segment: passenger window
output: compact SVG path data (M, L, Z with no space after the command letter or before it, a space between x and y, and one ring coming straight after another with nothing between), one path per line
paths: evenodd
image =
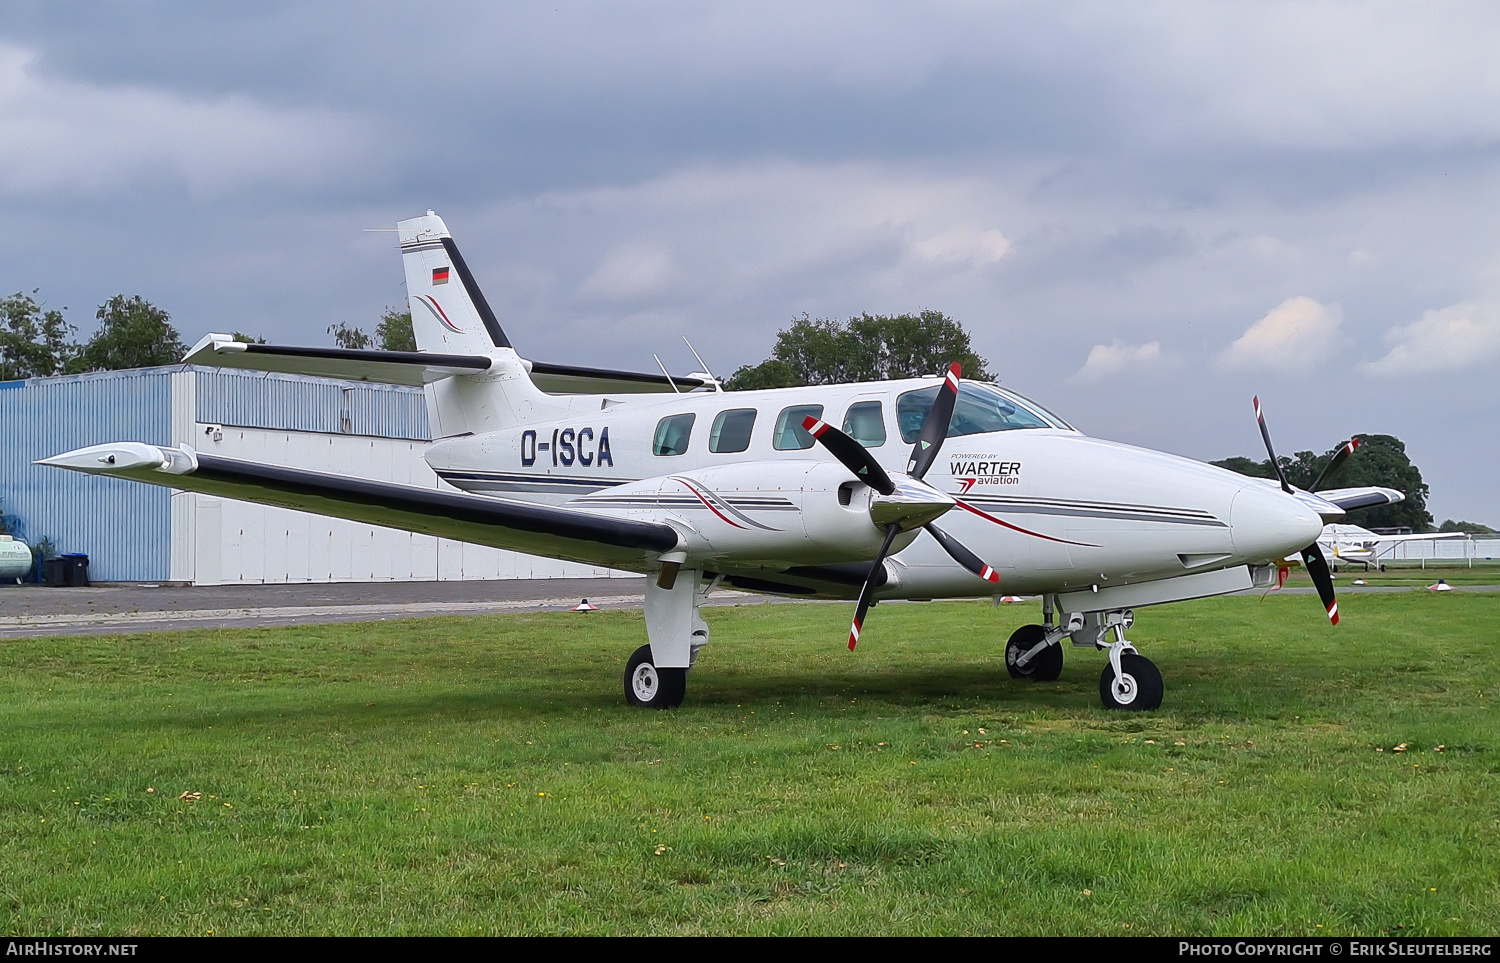
M749 446L757 413L756 409L732 409L719 413L712 426L708 449L713 453L733 453L746 451Z
M773 447L778 450L800 450L810 448L815 443L812 435L805 430L802 423L806 417L822 418L823 405L803 405L790 407L782 411L778 418L773 438Z
M887 435L883 417L882 405L880 401L858 402L851 406L846 414L842 430L848 435L865 447L870 448L880 447L885 443Z
M680 455L686 453L695 419L695 414L689 413L665 417L658 423L653 440L653 455Z

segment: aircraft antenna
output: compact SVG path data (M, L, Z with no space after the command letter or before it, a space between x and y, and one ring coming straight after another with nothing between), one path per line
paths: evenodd
M698 362L703 372L709 375L709 377L714 386L715 392L723 392L722 385L706 364L687 338L683 335L683 339Z
M662 362L657 355L653 354L654 359L666 377L674 392L675 393L681 393Z

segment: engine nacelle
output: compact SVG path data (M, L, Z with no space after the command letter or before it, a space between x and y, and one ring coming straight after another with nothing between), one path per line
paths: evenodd
M800 564L827 564L870 560L878 552L884 534L870 519L871 488L853 479L841 464L806 460L779 460L737 463L645 479L568 501L570 507L671 524L682 533L690 563L731 557L739 564L758 561ZM898 537L895 550L906 547L917 535L914 531Z

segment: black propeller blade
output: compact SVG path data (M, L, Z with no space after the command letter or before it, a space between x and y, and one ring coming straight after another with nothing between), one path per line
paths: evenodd
M956 562L979 577L989 582L998 584L999 580L998 572L970 551L957 540L946 534L934 524L930 523L923 527Z
M946 437L956 403L962 367L956 362L951 364L937 395L923 422L907 466L907 474L916 479L922 479L936 458Z
M1347 458L1358 448L1360 443L1358 438L1352 438L1339 448L1324 467L1308 490L1312 492L1316 492L1324 480L1340 467Z
M803 427L856 477L884 496L894 493L895 487L888 475L865 447L845 433L818 419L809 416L804 419Z
M1274 449L1258 397L1256 395L1253 399L1255 413L1271 464L1275 471L1282 488L1286 493L1290 494L1294 491L1290 485Z
M1339 621L1338 608L1332 579L1326 559L1318 543L1315 542L1302 551L1303 561L1317 589L1332 625L1337 625Z
M900 525L892 524L887 527L886 536L876 556L869 575L862 588L859 596L848 642L849 651L854 651L860 635L864 619L872 602L877 580L877 575L881 570L885 559L895 538L900 533Z

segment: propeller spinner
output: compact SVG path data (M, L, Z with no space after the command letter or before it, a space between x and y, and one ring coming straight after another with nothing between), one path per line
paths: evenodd
M848 642L851 651L856 647L868 609L873 601L877 578L897 534L922 526L954 560L970 572L992 584L999 582L998 572L932 522L957 504L955 500L922 481L938 454L947 435L957 398L962 367L954 362L947 373L944 382L925 417L909 458L905 475L893 480L865 447L845 433L816 418L806 417L803 427L858 479L866 483L877 493L870 506L871 521L887 533L860 592Z

